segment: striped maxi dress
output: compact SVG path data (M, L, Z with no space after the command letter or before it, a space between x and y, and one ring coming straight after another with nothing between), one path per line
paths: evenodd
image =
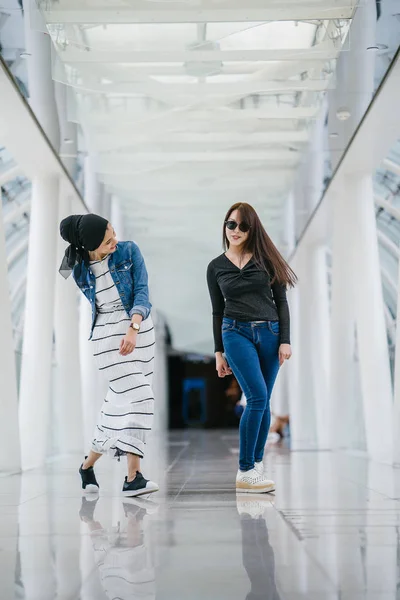
M109 256L100 261L93 261L89 264L96 278L96 302L97 316L92 338L95 359L100 372L107 377L109 388L101 409L92 442L92 451L100 453L111 451L117 456L128 453L144 456L146 440L152 425L154 410L154 398L152 383L154 367L155 337L154 326L150 316L141 323L141 328L137 335L137 345L131 354L123 356L119 353L120 343L127 332L131 321L124 308L108 267Z

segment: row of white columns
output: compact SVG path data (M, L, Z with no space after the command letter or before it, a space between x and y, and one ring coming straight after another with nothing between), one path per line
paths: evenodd
M71 276L66 282L57 271L66 245L58 234L59 222L63 217L74 212L70 199L56 178L38 178L32 182L32 190L24 329L19 399L17 393L17 385L3 219L0 218L0 322L3 339L0 361L3 400L0 409L3 424L7 423L0 447L0 470L11 471L36 467L44 463L50 451L61 453L80 452L90 441L99 407L104 397L106 383L100 380L96 371L88 338L91 324L91 306L79 292ZM117 206L112 210L119 224L123 222Z
M0 414L5 431L0 442L0 470L29 469L43 464L51 451L64 453L81 451L91 437L98 407L104 397L93 363L88 336L91 321L90 306L86 299L78 303L79 293L72 279L65 281L57 271L66 245L58 234L60 220L69 214L83 211L69 195L64 181L57 176L41 176L32 180L32 190L24 329L19 398L18 399L3 221L0 217L0 323L3 339L1 354L1 382L5 400L1 403ZM31 28L30 9L32 4L24 1L26 49L29 54L28 68L30 104L45 133L56 151L71 154L64 158L64 164L69 174L74 175L77 136L76 125L67 122L65 88L59 85L55 87L51 75L51 45L49 36ZM88 157L85 164L85 199L90 210L110 219L111 206L110 197L99 182L92 158ZM113 209L114 217L123 224L117 200Z
M293 329L294 363L290 373L292 380L289 397L290 405L292 441L294 448L337 448L367 450L369 455L377 461L398 462L393 447L395 415L394 410L382 287L372 180L370 174L352 174L343 181L339 192L332 198L331 251L332 262L330 298L328 280L327 243L320 239L303 241L298 248L293 266L299 277L299 286L291 295Z
M299 245L292 265L299 275L299 286L292 294L294 362L290 374L289 392L292 440L294 448L326 448L366 449L371 457L379 461L398 462L400 458L394 451L394 407L385 319L371 172L344 173L335 184L335 193L329 193L331 221L321 228L322 235L304 236ZM374 91L374 57L372 53L366 54L364 49L375 41L376 15L375 1L369 0L357 12L351 31L350 50L339 58L337 70L337 89L329 93L329 106L325 107L313 133L308 168L306 173L308 210L310 216L321 196L324 154L327 130L322 127L328 110L330 131L338 131L342 150L364 114ZM351 121L344 126L336 121L336 108L348 104L351 109ZM337 165L336 141L331 141L330 154L333 168ZM330 291L328 283L327 253L330 249L332 260ZM296 202L295 195L304 191L295 189L290 200L296 206L305 202Z
M2 387L2 398L0 404L0 421L3 425L0 447L0 471L14 471L20 468L20 451L18 417L18 397L13 334L12 327L10 293L8 279L7 259L3 219L0 218L0 328L2 339L0 346L0 379ZM2 196L0 187L0 209L2 205Z
M299 277L298 287L291 296L293 329L294 365L290 372L291 383L289 395L293 448L344 449L366 449L371 458L385 462L396 462L393 443L394 409L380 267L376 220L371 176L367 174L354 174L344 179L340 194L336 195L333 202L331 287L329 299L327 248L320 240L307 241L299 245L293 265Z

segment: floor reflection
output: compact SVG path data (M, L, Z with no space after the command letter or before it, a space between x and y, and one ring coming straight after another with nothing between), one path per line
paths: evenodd
M149 499L124 499L119 495L124 466L105 460L99 465L100 497L82 497L76 466L79 460L76 456L61 458L41 468L17 475L0 478L0 600L7 600L140 600L400 600L400 470L387 465L377 465L363 457L340 453L290 452L280 449L270 450L266 457L268 470L277 484L277 495L236 495L232 478L238 456L227 443L236 443L237 435L209 431L171 433L171 447L164 450L168 467L160 463L165 472L165 482L160 493ZM148 469L159 474L152 462Z
M122 505L125 519L116 526L106 529L95 516L95 511L98 500L98 496L93 499L84 496L79 514L81 519L88 527L93 546L95 562L101 584L107 598L125 600L154 600L156 596L155 571L149 541L146 536L146 517L158 510L158 506L155 502L144 499L124 499Z
M271 507L269 496L258 495L254 497L244 494L237 496L237 507L240 518L242 541L242 555L243 565L250 580L251 588L245 600L282 600L277 589L275 578L275 558L273 549L269 541L268 529L264 515L266 510Z

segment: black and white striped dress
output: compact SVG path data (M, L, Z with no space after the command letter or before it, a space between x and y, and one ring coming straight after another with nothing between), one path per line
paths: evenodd
M96 278L96 297L97 317L92 338L97 365L102 374L107 377L109 384L108 392L102 406L92 442L92 450L100 454L112 450L116 454L133 453L143 457L145 451L146 438L152 426L154 407L154 397L152 387L155 347L155 334L151 315L141 323L141 328L137 336L137 345L132 354L122 356L119 352L120 343L127 332L131 321L124 308L108 267L108 257L100 261L94 261L89 264Z

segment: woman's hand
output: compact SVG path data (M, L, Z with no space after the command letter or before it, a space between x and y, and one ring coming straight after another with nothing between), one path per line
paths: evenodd
M120 346L119 352L123 357L132 353L136 346L137 336L137 332L133 328L129 328L129 330L121 341Z
M281 367L285 361L285 360L289 360L292 355L291 345L289 344L281 344L279 348L279 363Z
M220 378L222 378L233 373L228 364L226 360L223 356L222 353L217 353L216 356L216 369Z

